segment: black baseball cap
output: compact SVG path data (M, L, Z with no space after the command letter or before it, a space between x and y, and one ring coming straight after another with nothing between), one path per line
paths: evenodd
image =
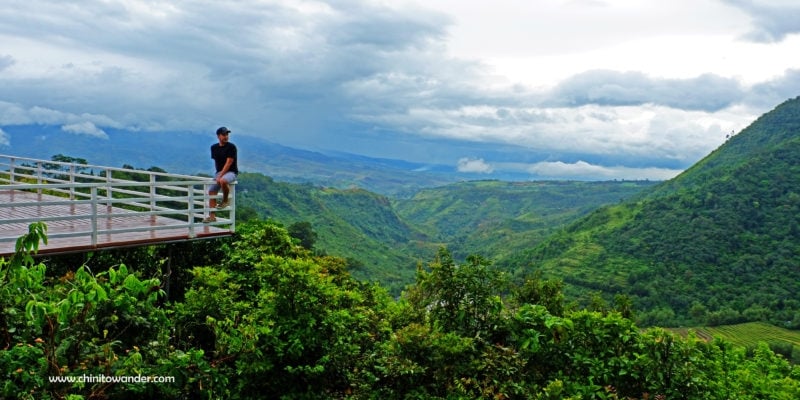
M217 135L222 135L230 133L231 131L227 128L223 126L223 127L218 128L216 132Z

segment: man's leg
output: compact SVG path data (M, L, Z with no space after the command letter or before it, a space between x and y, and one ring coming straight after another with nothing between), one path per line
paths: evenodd
M226 179L221 179L221 186L223 194L222 203L227 203L229 198L230 188L229 184Z
M215 219L215 213L212 209L215 209L217 205L216 198L218 192L214 191L209 191L210 201L209 200L209 205L212 210L212 211L209 212L209 216L206 220L211 221Z
M209 193L210 199L210 204L209 204L211 208L215 208L217 203L216 201L216 197L218 193L219 192L214 191L210 191Z
M230 181L235 180L235 175L228 173L218 179L218 184L221 189L223 194L222 198L222 202L216 207L219 209L223 209L228 207L230 188Z

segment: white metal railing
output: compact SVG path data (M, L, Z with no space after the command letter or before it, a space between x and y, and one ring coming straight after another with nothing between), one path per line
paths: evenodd
M202 219L210 212L221 213L217 210L209 208L208 188L215 182L209 178L151 171L82 164L0 155L0 190L26 191L55 196L34 201L19 200L4 204L0 201L0 243L17 240L17 235L4 237L3 225L43 222L81 220L90 221L91 231L48 233L48 237L73 237L90 235L92 247L97 245L97 235L166 229L186 228L189 238L196 238L196 230L204 226L228 226L231 232L235 232L235 184L231 185L229 207L224 210L229 216L225 218L218 215L215 222L203 223ZM97 222L116 217L129 217L134 216L161 216L181 221L177 224L114 228ZM58 215L12 216L11 207L19 214L20 208L31 207L76 205L87 204L90 211L79 214Z

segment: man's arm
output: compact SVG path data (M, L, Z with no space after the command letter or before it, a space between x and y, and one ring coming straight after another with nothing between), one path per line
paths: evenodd
M229 170L234 161L234 158L230 157L228 157L223 168L217 175L217 179L218 179L225 175Z

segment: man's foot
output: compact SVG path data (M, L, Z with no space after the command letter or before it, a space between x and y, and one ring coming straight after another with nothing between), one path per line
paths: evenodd
M216 217L212 216L210 216L205 218L201 221L204 223L209 223L216 222Z
M215 207L218 209L223 209L229 206L229 202L228 201L224 201L222 202Z

